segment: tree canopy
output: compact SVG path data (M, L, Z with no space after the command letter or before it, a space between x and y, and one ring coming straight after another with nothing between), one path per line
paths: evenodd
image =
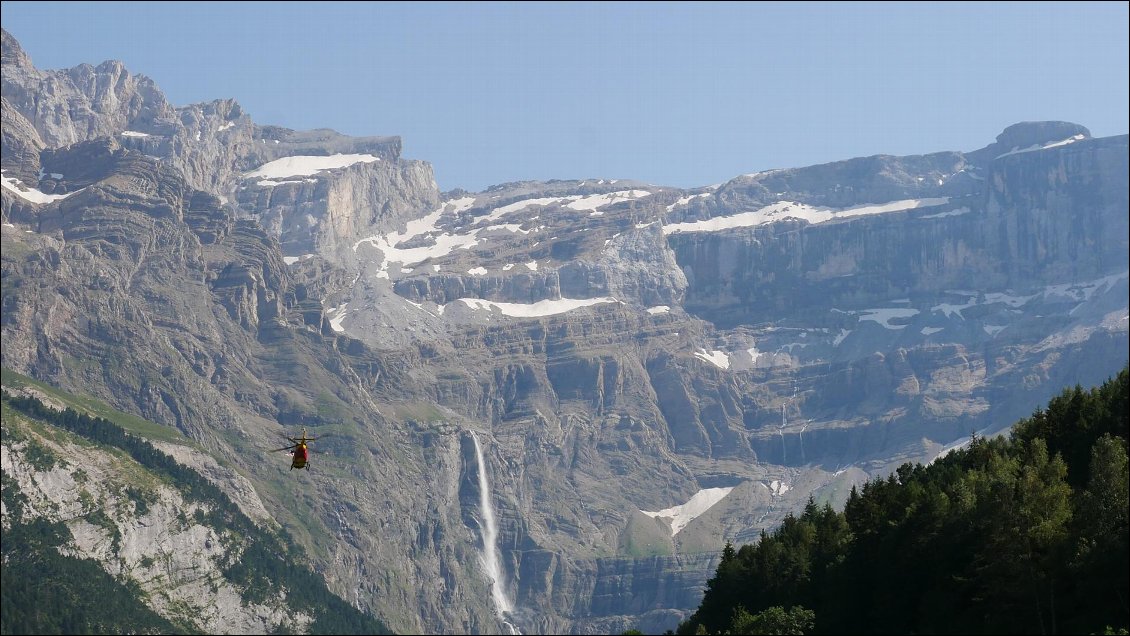
M852 491L842 513L810 501L800 516L788 515L780 527L737 549L728 543L698 610L676 630L681 633L1095 633L1127 629L1130 593L1127 447L1130 368L1124 368L1116 377L1089 391L1077 386L1064 391L1041 410L1015 424L1008 439L973 436L968 447L951 452L927 466L906 463L885 479L875 479Z

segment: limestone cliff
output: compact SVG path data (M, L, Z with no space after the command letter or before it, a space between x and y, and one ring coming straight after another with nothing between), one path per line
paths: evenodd
M724 541L749 542L808 500L843 502L851 487L907 461L929 461L971 434L1000 432L1069 384L1095 385L1123 366L1128 340L1127 137L1092 138L1082 125L1031 121L1010 127L986 148L907 157L878 156L739 176L718 186L686 190L623 180L516 182L475 193L440 193L427 163L402 158L396 137L351 138L328 130L294 131L255 123L230 99L172 109L152 82L111 63L68 71L39 71L4 33L3 366L181 431L258 491L264 510L304 546L334 592L402 632L500 632L509 623L525 631L583 633L671 627L694 606ZM295 476L265 450L302 425L325 437L295 498ZM497 520L498 573L485 559L487 512ZM500 613L499 593L514 606Z
M162 444L177 460L110 430L116 426L108 420L95 420L72 409L73 398L48 396L22 378L5 376L2 456L4 489L5 564L13 567L12 558L27 559L16 543L26 537L26 527L63 528L60 542L47 548L60 555L39 557L55 569L62 559L72 558L99 564L115 584L134 593L155 612L179 629L212 633L259 633L333 628L340 618L318 624L318 615L341 608L319 609L308 604L318 591L299 583L300 577L268 582L243 574L264 567L263 553L281 564L287 549L278 542L273 531L247 533L250 524L239 510L251 513L267 527L277 527L248 481L216 462L186 440L172 438ZM55 588L56 596L80 603L95 603L99 600L70 596L71 581L45 581L37 583ZM83 627L67 616L71 608L51 609L56 624ZM220 490L211 490L189 469L200 463ZM370 620L368 627L383 632L385 627ZM305 569L305 564L288 564L296 571ZM25 579L43 575L38 572L27 572Z

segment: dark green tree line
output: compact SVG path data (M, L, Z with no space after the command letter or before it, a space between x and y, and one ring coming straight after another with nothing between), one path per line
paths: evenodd
M789 515L778 529L736 550L728 543L698 611L678 628L678 633L743 633L755 624L752 617L771 610L774 617L790 608L814 612L814 621L805 633L1095 633L1128 627L1130 586L1127 444L1130 369L1093 390L1071 387L1049 402L1048 407L1015 424L1008 439L974 437L969 445L926 466L905 464L885 479L875 479L852 491L842 513L811 502L799 516Z

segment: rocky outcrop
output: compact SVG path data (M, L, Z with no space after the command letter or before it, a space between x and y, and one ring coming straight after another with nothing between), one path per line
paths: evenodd
M66 524L72 538L60 550L78 557L93 559L117 579L137 585L155 612L179 625L217 634L255 634L281 629L306 630L313 617L290 608L283 598L252 600L222 574L231 554L240 550L242 538L230 530L205 523L212 509L205 503L186 500L179 491L128 459L57 433L49 438L17 422L19 416L5 417L5 441L1 448L5 480L11 479L27 503L21 515L24 522L39 518ZM11 510L5 510L4 523L8 530Z
M686 277L664 237L659 223L651 223L640 229L628 230L610 239L602 251L593 259L581 259L568 262L559 269L562 296L582 298L608 296L645 307L666 306L681 306L687 285Z
M987 176L986 233L983 249L997 258L997 269L1004 285L1014 288L1029 287L1035 282L1077 282L1124 270L1127 263L1129 225L1123 211L1127 209L1127 136L1084 140L1040 151L1005 155L991 162Z
M31 187L38 187L40 172L40 152L44 149L44 144L32 124L15 108L10 105L6 98L0 99L0 137L4 160L4 177L18 179Z
M438 192L430 166L422 162L402 160L376 149L386 160L360 162L339 170L318 173L295 180L243 179L237 192L237 201L242 208L255 217L264 228L278 239L284 254L295 257L310 254L318 254L340 263L352 260L354 243L379 231L388 232L438 206ZM327 148L319 148L319 153L329 152Z
M685 305L689 311L723 327L754 323L778 316L864 308L891 299L938 295L949 289L1020 290L1052 283L1074 283L1125 270L1127 223L1120 211L1126 209L1126 137L1098 140L1087 140L1035 153L1005 156L988 164L984 192L924 207L809 226L804 220L785 221L737 231L672 234L670 239L675 255L689 280Z
M1037 149L1050 144L1059 143L1069 139L1085 139L1091 137L1090 131L1084 126L1070 122L1056 121L1038 121L1036 122L1021 122L1009 126L997 136L994 142L986 147L967 154L970 160L983 165L1003 155L1020 151Z
M124 130L139 130L157 127L175 118L174 111L150 78L130 74L119 61L107 61L96 67L84 63L66 71L40 71L33 66L30 59L11 35L3 31L3 94L8 103L33 125L47 147L60 147L102 136L113 135Z

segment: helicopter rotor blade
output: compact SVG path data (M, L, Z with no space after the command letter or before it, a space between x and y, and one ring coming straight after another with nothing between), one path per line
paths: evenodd
M272 449L268 452L276 452L280 451L289 450L295 448L295 445L285 447L276 449Z

